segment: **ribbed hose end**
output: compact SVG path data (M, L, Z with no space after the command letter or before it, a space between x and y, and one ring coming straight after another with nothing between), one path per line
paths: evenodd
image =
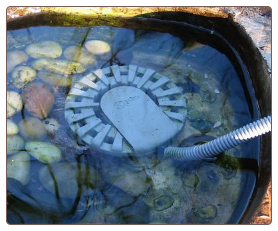
M164 152L164 156L168 158L172 158L178 160L196 160L207 159L212 158L219 154L237 146L238 145L248 141L249 140L267 133L271 131L271 116L268 116L256 121L236 130L216 139L201 145L190 147L167 147Z

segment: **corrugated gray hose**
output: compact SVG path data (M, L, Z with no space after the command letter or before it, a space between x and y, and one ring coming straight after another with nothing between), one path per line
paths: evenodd
M268 116L247 125L232 132L201 145L197 145L192 147L169 147L165 148L164 152L164 156L172 158L178 160L194 160L209 159L221 153L237 146L238 145L243 143L251 139L262 135L271 131L271 116Z

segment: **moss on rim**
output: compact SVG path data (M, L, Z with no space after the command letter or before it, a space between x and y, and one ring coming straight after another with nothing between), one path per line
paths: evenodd
M41 11L51 12L71 14L79 14L84 16L93 15L102 15L109 16L107 15L113 16L132 17L140 15L148 14L152 17L155 16L157 12L182 12L205 16L210 17L216 17L227 18L229 14L219 7L41 7Z
M26 7L20 10L15 7L8 7L7 10L8 15L13 14L17 17L24 17L37 14L39 18L42 14L44 19L50 22L54 25L61 26L90 26L101 25L104 21L108 26L122 27L126 21L130 19L135 17L150 18L163 18L165 13L167 14L171 12L175 13L179 12L180 13L190 14L209 17L222 18L228 18L228 14L225 10L220 7L35 7L38 8L35 12L32 11L32 7ZM17 18L8 17L8 21L12 21Z

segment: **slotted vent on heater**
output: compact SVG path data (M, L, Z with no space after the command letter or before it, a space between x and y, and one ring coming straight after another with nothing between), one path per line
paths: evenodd
M65 116L73 132L86 143L101 150L120 156L134 152L128 142L107 118L100 108L100 100L105 93L113 88L121 86L129 86L138 88L147 94L155 103L171 120L177 126L182 129L186 116L186 102L177 86L168 78L152 70L132 65L126 66L119 66L115 65L107 68L97 70L80 79L71 89L67 98L65 106Z

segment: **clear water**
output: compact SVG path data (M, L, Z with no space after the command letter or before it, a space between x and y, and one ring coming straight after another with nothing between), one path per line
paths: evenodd
M163 158L162 153L158 152L144 156L116 157L99 152L79 141L73 133L64 117L64 102L71 87L51 86L55 99L54 105L47 117L57 119L60 128L53 134L48 132L40 141L52 143L62 150L62 160L57 164L45 164L30 156L30 164L29 183L23 186L17 180L8 178L7 208L8 214L7 220L10 224L19 223L45 223L134 224L166 224L209 223L213 224L237 222L246 207L255 184L258 150L258 141L253 141L227 152L217 162L201 161L193 161L181 162ZM67 76L74 82L96 69L117 65L134 65L152 69L169 78L181 89L186 100L188 113L185 125L181 132L171 141L171 145L191 145L203 142L210 136L217 137L252 121L253 116L245 96L253 93L246 92L235 68L226 56L210 46L188 39L175 37L169 33L161 33L153 31L134 30L104 26L92 27L50 27L40 26L7 32L7 51L24 50L29 44L49 40L58 42L64 50L71 45L83 45L87 41L96 39L104 41L111 46L112 57L106 60L96 55L96 62L86 68L86 72ZM9 118L18 125L23 118L33 117L24 107L22 111ZM22 93L23 89L18 89L13 86L11 72L7 76L7 90ZM55 184L55 192L48 190L45 186L47 180ZM35 59L30 58L22 65L31 66ZM48 180L40 176L41 172L48 176ZM35 78L34 82L42 82L42 80ZM63 53L59 59L65 59ZM13 156L8 154L8 160Z

